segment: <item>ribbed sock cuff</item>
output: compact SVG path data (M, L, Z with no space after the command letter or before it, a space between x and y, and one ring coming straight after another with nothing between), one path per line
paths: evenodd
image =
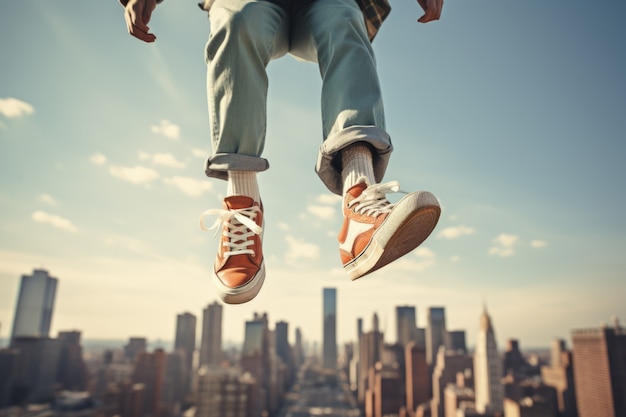
M361 143L355 143L341 151L343 188L343 194L345 195L346 191L357 183L358 179L365 176L369 185L376 183L373 169L373 159L371 151L368 145Z
M257 179L256 172L250 171L228 171L227 196L240 195L247 196L253 198L255 202L260 202L260 194Z

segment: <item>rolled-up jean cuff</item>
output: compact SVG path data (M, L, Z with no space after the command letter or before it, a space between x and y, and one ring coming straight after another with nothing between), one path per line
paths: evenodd
M338 195L342 195L343 189L343 184L341 172L341 161L338 157L341 150L354 143L359 142L365 142L371 145L373 151L373 165L375 178L377 183L381 182L384 176L393 148L390 137L383 129L375 126L351 126L340 131L328 137L320 147L316 167L316 172L322 181L330 191Z
M217 178L227 180L228 178L227 171L248 171L259 172L267 170L269 167L269 163L266 159L259 157L239 154L222 153L216 154L208 158L205 163L205 172L208 177Z

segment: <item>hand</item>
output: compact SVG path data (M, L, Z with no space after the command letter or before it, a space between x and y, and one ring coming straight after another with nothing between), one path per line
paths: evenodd
M152 13L156 7L156 0L128 0L124 6L125 10L124 14L129 34L145 42L150 43L156 41L156 36L150 32L149 28L147 25L150 20Z
M443 0L417 0L419 4L422 8L424 10L425 14L418 19L418 22L425 23L439 19L441 15L443 4Z

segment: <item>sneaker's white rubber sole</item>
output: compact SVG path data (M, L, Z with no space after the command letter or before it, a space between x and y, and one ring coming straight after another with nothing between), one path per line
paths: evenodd
M439 219L441 210L436 197L428 192L417 192L408 195L398 202L392 212L374 234L368 246L356 257L343 267L352 281L379 269L398 259L416 248L424 242L434 229Z
M264 261L263 261L256 275L246 284L236 288L232 288L224 285L217 275L213 271L213 282L219 296L224 303L231 304L240 304L248 302L257 296L264 282L265 274L265 270Z

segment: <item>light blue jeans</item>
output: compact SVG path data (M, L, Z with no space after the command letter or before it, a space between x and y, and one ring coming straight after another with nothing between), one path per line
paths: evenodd
M314 0L304 7L283 7L266 0L215 0L209 7L210 35L206 48L207 88L213 154L206 161L205 171L208 176L226 179L228 170L263 171L269 167L268 161L262 157L266 132L266 113L268 82L266 67L270 61L289 53L301 61L318 62L322 79L321 107L322 111L323 139L316 165L316 172L331 192L341 195L342 187L340 150L356 142L368 142L374 151L374 170L377 182L381 181L393 148L389 135L385 132L384 110L374 54L366 31L363 16L355 0Z

